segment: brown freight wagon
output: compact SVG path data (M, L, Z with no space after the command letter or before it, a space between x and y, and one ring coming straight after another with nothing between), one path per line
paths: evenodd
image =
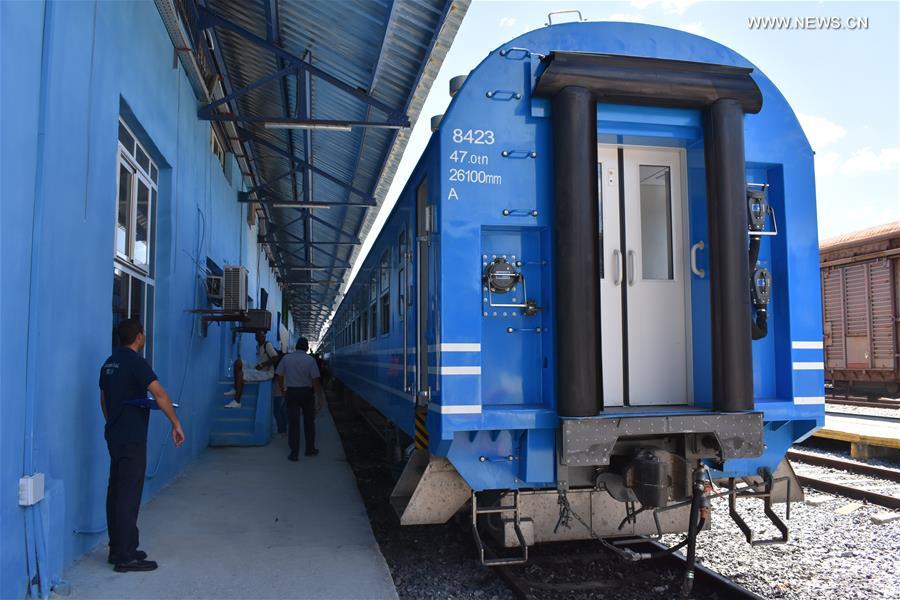
M823 297L825 380L831 382L835 392L874 395L896 395L900 389L900 360L897 341L900 334L900 221L826 239L820 245L821 286Z

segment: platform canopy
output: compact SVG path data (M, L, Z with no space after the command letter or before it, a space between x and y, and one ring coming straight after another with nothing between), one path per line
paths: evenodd
M301 334L314 339L339 300L340 290L384 199L426 97L469 4L469 0L156 0L200 102L198 117L211 121L226 148L234 153L243 172L245 190L238 199L249 204L260 223L259 235L287 293L291 313Z

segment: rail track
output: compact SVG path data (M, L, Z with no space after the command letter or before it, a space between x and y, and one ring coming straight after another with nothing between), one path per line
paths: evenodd
M888 423L900 423L900 415L897 416L881 414L873 414L857 412L847 412L835 410L826 410L826 415L831 416L856 419L860 420L877 421Z
M835 457L792 449L787 452L787 458L792 461L841 470L856 474L869 476L900 483L900 470L891 468L862 463ZM885 494L875 491L818 478L798 475L798 479L803 486L824 492L854 499L896 510L900 508L900 497Z
M900 409L900 399L884 398L856 397L851 397L828 395L825 399L827 405L842 405L875 408Z
M508 586L515 596L521 600L538 600L549 595L587 593L595 592L607 597L616 597L616 588L624 585L620 579L605 579L589 581L567 582L536 581L522 576L517 568L508 566L494 567L495 571ZM694 570L695 579L692 596L733 599L738 600L762 600L762 597L703 565L696 564ZM569 564L573 562L620 560L607 551L597 553L536 556L529 559L532 564ZM641 553L657 553L667 549L664 544L646 539L616 540L616 545ZM640 564L652 565L656 568L665 567L672 569L679 573L685 568L686 558L682 553L672 553Z
M787 458L791 461L843 470L853 473L872 476L900 483L900 469L879 466L816 453L793 449L787 451Z

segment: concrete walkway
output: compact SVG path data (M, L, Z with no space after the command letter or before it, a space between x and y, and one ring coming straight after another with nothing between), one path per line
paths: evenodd
M64 578L71 584L72 598L112 599L145 598L398 598L391 575L373 536L365 509L330 415L325 411L318 417L319 456L289 463L286 439L277 436L266 448L210 448L178 478L142 508L140 519L141 546L161 567L155 572L118 574L106 563L107 547L103 543L68 569Z

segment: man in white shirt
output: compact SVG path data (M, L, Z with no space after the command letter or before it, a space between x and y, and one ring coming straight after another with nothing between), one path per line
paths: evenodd
M290 449L289 460L298 461L300 434L299 429L300 411L303 413L305 456L316 456L319 451L315 447L315 397L323 395L318 366L314 357L308 354L309 344L305 338L300 338L296 346L296 351L283 356L276 369L276 383L285 393L288 422L288 438Z
M259 330L255 334L257 345L257 356L255 368L244 368L242 360L239 355L234 364L234 388L223 395L228 396L234 396L233 400L225 405L225 408L240 408L244 382L258 382L271 380L274 375L274 368L279 356L272 343L266 340L265 333Z

